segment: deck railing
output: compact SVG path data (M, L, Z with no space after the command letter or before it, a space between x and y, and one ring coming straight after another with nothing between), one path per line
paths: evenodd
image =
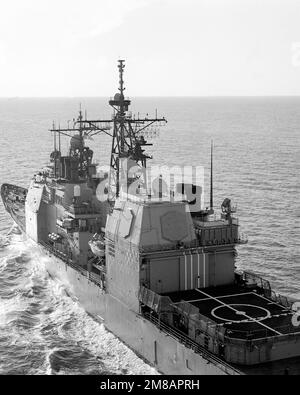
M277 293L272 290L269 281L268 281L257 275L251 272L242 272L241 274L244 280L249 283L249 282L256 283L263 290L264 296L272 301L281 305L289 309L293 309L292 308L294 301L286 296Z
M288 338L291 339L296 339L292 341L298 342L300 338L300 331L296 331L297 327L296 329L293 325L291 320L291 324L279 326L274 326L270 329L262 329L251 331L247 331L235 330L231 331L232 333L227 332L225 338L227 343L234 343L237 341L244 343L248 343L249 345L249 340L254 347L256 343L262 342L260 341L266 342L272 339L276 339L276 341L283 341ZM274 333L273 330L280 332L277 334Z
M226 373L229 374L242 374L241 372L230 365L210 352L200 345L189 338L186 334L175 328L168 325L160 320L156 317L149 313L144 313L143 315L146 319L150 321L162 331L171 337L178 341L186 347L192 349L195 353L199 354L208 361L216 365Z
M71 257L64 253L58 250L51 245L40 240L39 244L41 244L46 250L54 255L59 258L70 267L72 268L84 276L90 281L94 283L101 288L104 288L105 285L103 281L100 276L95 273L91 272L89 272L85 269L79 265L78 265L72 261Z
M193 250L207 248L216 248L228 246L233 246L237 244L247 244L249 238L244 234L239 234L239 238L235 239L221 240L208 240L202 241L197 239L190 242L186 242L183 244L178 243L178 244L171 243L167 245L161 245L159 244L146 247L140 248L140 253L162 253L168 251L168 252L179 251L188 249Z
M243 278L243 280L247 282L249 284L255 284L261 288L266 292L271 290L271 287L269 282L258 275L254 273L245 271L244 270L241 274Z
M95 208L93 206L81 204L82 205L77 205L71 204L69 205L65 203L63 203L63 207L69 212L75 215L86 215L99 214Z
M294 303L295 302L286 296L279 294L276 293L272 290L265 292L265 297L269 298L270 299L274 302L284 306L285 307L289 308L287 309L292 309Z

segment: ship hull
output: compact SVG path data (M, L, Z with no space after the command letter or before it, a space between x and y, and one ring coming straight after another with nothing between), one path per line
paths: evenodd
M77 302L96 320L104 324L106 328L114 334L140 357L154 367L163 374L184 375L213 375L236 374L241 373L213 355L207 352L209 358L197 353L173 336L144 317L132 311L123 303L106 292L93 282L45 248L41 244L37 244L42 253L50 257L45 262L46 268L50 276L57 279L63 283L67 292L71 298ZM27 189L5 183L1 188L1 195L5 208L22 232L26 234L25 219L25 201L18 199L26 195Z
M186 346L179 341L158 328L158 327L144 317L129 310L127 306L120 301L108 294L103 292L99 287L58 258L47 251L41 246L39 247L52 258L46 261L46 269L52 277L57 278L64 284L69 294L72 298L80 303L86 311L98 321L104 323L105 327L114 334L140 357L154 367L160 372L164 374L181 375L212 375L239 374L237 370L225 364L210 361Z
M187 336L165 325L152 316L145 316L131 310L120 300L105 291L89 273L74 266L59 258L54 250L47 248L41 244L37 244L43 254L48 255L50 259L45 260L46 269L51 276L58 279L63 283L68 294L81 305L93 317L98 321L105 324L106 328L113 333L139 356L157 369L160 373L175 375L185 375L258 374L281 374L287 370L292 374L300 374L300 357L292 358L293 352L289 359L282 359L267 364L254 366L236 366L227 362L190 340ZM26 234L25 217L25 196L28 190L13 185L5 184L1 188L1 195L5 208L22 231Z
M191 342L183 333L179 333L150 316L146 317L129 309L122 301L112 296L102 288L88 272L84 273L58 257L54 250L46 248L41 244L37 244L43 254L48 255L50 259L44 260L46 268L51 277L56 278L63 283L68 294L76 301L93 317L98 321L104 324L107 329L113 333L139 356L163 374L183 375L260 374L283 374L286 370L293 374L300 374L300 357L292 358L293 352L289 359L281 359L276 362L271 362L267 364L254 366L235 366L224 361L202 347L195 347L195 343ZM5 184L1 188L1 195L5 208L22 231L26 234L25 219L25 196L28 190L13 185Z

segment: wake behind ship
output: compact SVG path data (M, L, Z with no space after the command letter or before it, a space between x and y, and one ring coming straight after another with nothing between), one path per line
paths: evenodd
M248 242L239 234L239 224L230 200L226 198L223 202L218 217L214 210L212 172L211 164L211 199L209 208L202 208L202 186L178 182L166 192L165 181L161 175L151 184L148 179L147 162L151 157L145 152L147 131L154 126L161 126L166 122L165 118L134 117L129 110L131 102L124 95L124 60L118 64L120 80L119 91L109 102L114 111L112 119L94 120L84 119L81 110L73 128L51 128L54 138L54 149L50 156L51 163L34 176L28 189L8 184L1 185L1 196L6 209L16 223L32 239L52 258L47 264L47 272L63 281L86 310L122 340L140 356L165 374L219 374L268 373L275 374L300 373L300 328L294 302L272 291L269 282L252 273L238 272L235 267L236 246ZM99 164L93 162L93 151L85 144L91 136L107 134L113 139L109 172L99 171ZM63 137L69 138L69 151L63 156L60 143Z

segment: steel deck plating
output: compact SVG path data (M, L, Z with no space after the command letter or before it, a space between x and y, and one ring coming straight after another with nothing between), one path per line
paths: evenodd
M278 336L289 333L295 333L300 332L300 327L293 326L292 321L293 311L259 294L254 290L247 289L235 286L204 289L196 289L192 291L186 291L167 294L176 305L182 301L190 303L199 309L199 313L205 316L214 322L225 327L228 331L228 336L235 338L250 339L257 339L265 337Z

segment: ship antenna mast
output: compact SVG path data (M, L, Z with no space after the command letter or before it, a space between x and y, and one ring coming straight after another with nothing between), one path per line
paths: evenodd
M119 60L119 64L118 67L119 69L120 85L119 89L120 93L120 113L123 114L124 112L124 91L125 91L123 75L124 75L124 71L125 67L124 60Z
M123 80L124 71L125 67L124 60L119 60L119 66L118 64L119 72L120 84L119 88L120 94L120 99L119 116L121 137L121 152L125 151L124 150L125 145L124 140L124 134L125 130L124 125L125 110L124 93L125 89L124 84L124 78ZM128 110L128 107L130 103L129 103L127 107Z
M210 178L210 209L213 210L213 139L211 142L211 168L210 173L211 171Z
M125 190L127 190L129 181L119 180L127 172L127 176L131 167L134 169L134 163L140 168L144 175L144 180L147 178L145 172L147 159L153 158L145 153L143 147L152 145L145 140L144 135L150 128L157 124L161 125L166 123L165 118L157 118L157 112L154 118L145 117L137 119L128 111L131 103L130 99L124 97L124 78L125 60L118 60L119 78L119 92L108 102L114 110L113 123L113 134L110 165L111 173L110 171L109 185L114 188L111 199L119 197L121 181L123 186L125 181ZM132 163L129 166L129 161ZM144 185L147 183L144 181Z

